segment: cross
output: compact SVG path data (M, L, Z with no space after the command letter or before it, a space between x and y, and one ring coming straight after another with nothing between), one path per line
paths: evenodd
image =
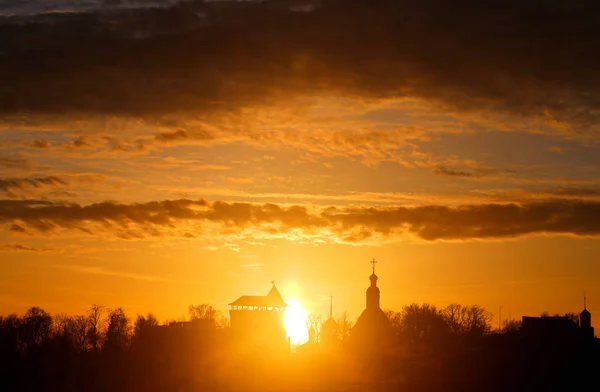
M373 270L373 275L375 272L374 273L375 265L377 262L374 257L370 262L371 263L373 267L372 266Z

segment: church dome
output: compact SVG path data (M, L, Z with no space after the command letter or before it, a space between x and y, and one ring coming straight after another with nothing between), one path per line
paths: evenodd
M372 273L372 274L369 278L372 284L373 284L378 281L378 276L374 273Z

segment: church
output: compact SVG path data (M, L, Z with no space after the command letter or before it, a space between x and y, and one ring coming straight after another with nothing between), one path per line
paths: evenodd
M380 290L377 286L378 277L375 273L375 265L377 262L374 258L371 262L372 266L372 273L369 278L370 284L366 291L366 308L361 314L351 332L350 338L352 343L359 348L365 350L377 349L390 344L393 338L393 330L388 318L380 307Z

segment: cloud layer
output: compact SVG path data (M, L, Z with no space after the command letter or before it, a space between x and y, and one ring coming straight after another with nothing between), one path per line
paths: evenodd
M299 232L318 237L323 236L340 242L360 242L373 237L398 238L409 235L425 241L446 240L485 240L545 234L559 234L581 236L600 236L600 203L595 201L561 200L528 203L465 205L454 207L435 205L412 207L331 207L323 209L313 209L299 205L285 206L273 204L231 203L221 201L191 200L182 199L134 204L120 204L108 202L88 205L68 204L30 200L0 200L0 221L12 230L34 234L49 234L64 229L100 235L112 234L125 238L159 237L176 235L192 238L204 233L221 234L241 234L262 237L274 236L280 238L291 232Z
M84 13L41 14L36 16L1 18L0 69L1 81L0 110L5 116L40 115L120 115L152 118L164 115L208 116L259 105L284 105L299 96L336 95L373 99L408 97L422 98L454 111L490 111L529 116L545 116L548 120L586 129L597 123L600 106L600 53L596 50L600 37L600 3L592 1L510 1L498 2L465 1L327 0L308 2L275 0L256 2L182 2L167 8L107 9ZM167 142L186 137L186 133L158 136L158 141Z
M0 179L0 192L3 192L7 196L14 197L16 192L27 190L29 188L39 188L51 186L57 186L66 185L66 181L54 176L48 176L46 177L22 178L16 178Z

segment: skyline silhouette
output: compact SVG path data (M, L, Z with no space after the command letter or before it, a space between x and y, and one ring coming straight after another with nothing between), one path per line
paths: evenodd
M0 391L182 392L208 390L217 392L516 391L600 390L592 375L600 363L596 318L600 311L600 1L505 0L501 1L371 0L5 0L0 1Z

